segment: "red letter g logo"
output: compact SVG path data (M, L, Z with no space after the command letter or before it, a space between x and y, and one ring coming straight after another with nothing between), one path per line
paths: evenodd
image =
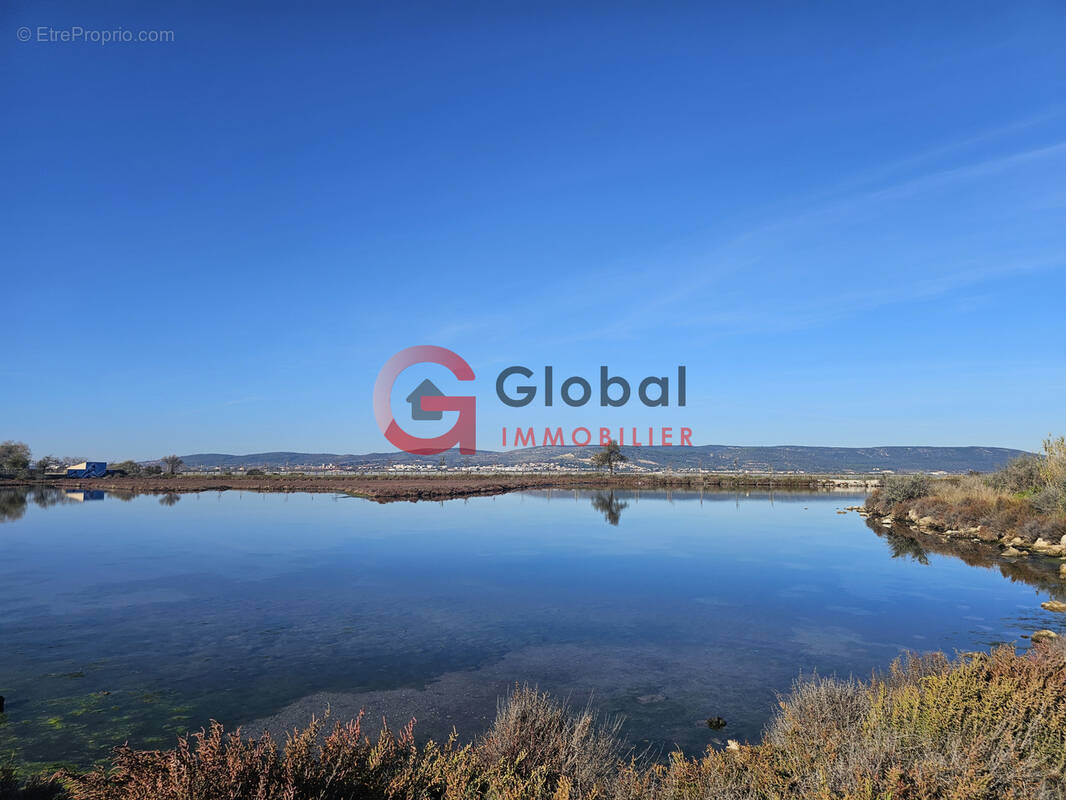
M476 453L475 396L424 396L420 398L421 410L425 412L458 411L459 417L452 429L435 438L423 438L410 435L401 429L391 413L391 394L394 383L403 370L417 363L435 363L447 368L461 381L473 380L475 376L468 363L455 353L443 347L425 345L407 348L396 354L384 365L375 383L374 396L374 409L376 421L388 441L400 449L413 454L430 455L441 453L458 444L461 453L467 455Z

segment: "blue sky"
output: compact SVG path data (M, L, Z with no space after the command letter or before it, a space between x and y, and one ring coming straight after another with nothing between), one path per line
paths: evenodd
M25 439L38 454L149 458L169 453L289 450L356 452L388 450L370 408L373 381L388 356L409 345L434 343L460 352L478 375L480 447L497 447L500 425L688 425L697 444L996 445L1036 449L1047 432L1066 432L1066 48L1066 9L1060 4L818 4L817 10L786 4L305 4L249 4L15 2L1 12L4 171L0 241L7 335L0 370L0 438ZM495 375L511 363L594 378L601 363L633 380L688 366L688 406L683 409L507 409L493 397ZM174 42L108 44L17 41L19 27L173 30Z

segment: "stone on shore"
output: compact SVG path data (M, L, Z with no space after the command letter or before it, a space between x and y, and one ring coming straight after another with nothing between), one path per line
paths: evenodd
M1058 638L1058 634L1053 631L1044 629L1034 632L1030 638L1033 643L1043 642L1048 642Z
M1066 613L1066 602L1052 600L1041 603L1041 607L1046 610L1053 612Z
M1039 537L1032 545L1032 549L1045 555L1054 556L1063 556L1066 550L1062 545L1052 543Z

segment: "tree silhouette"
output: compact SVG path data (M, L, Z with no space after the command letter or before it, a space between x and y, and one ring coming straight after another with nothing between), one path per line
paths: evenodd
M166 468L167 474L174 475L184 464L181 458L173 454L163 458L162 462Z
M18 520L24 515L27 507L27 491L18 489L5 489L0 491L0 523Z
M607 445L599 452L592 457L592 463L598 467L607 467L612 475L616 465L628 461L628 459L621 451L617 442L611 439Z
M594 495L591 502L593 507L604 515L605 520L612 526L616 526L619 524L621 512L628 507L628 503L622 502L616 499L613 491L607 493L599 492Z
M31 452L29 447L25 443L8 440L0 444L0 473L17 474L29 469Z

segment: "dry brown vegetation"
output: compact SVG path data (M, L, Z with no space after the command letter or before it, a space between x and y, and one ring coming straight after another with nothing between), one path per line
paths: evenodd
M883 486L867 498L866 507L869 511L899 519L928 520L926 527L941 531L961 532L991 541L1010 541L1017 537L1027 544L1043 540L1052 555L1066 536L1066 440L1048 438L1044 443L1044 456L1024 456L1010 462L1004 469L990 475L972 475L933 480L923 475L906 475L886 478Z
M121 746L109 766L84 774L65 773L32 788L0 787L0 799L45 797L78 800L295 800L357 798L477 798L507 800L698 800L807 800L1046 799L1063 797L1066 754L1066 646L1061 641L1037 645L1020 655L1007 646L986 654L967 654L951 660L940 654L902 658L885 674L867 683L824 678L801 680L784 699L761 744L730 746L695 759L676 753L663 764L629 752L617 736L617 728L586 711L575 714L534 689L518 688L501 707L492 729L476 742L415 745L411 724L398 732L385 729L373 743L362 732L360 719L336 726L324 737L320 720L293 734L281 748L267 736L250 740L215 725L166 751L138 751Z

